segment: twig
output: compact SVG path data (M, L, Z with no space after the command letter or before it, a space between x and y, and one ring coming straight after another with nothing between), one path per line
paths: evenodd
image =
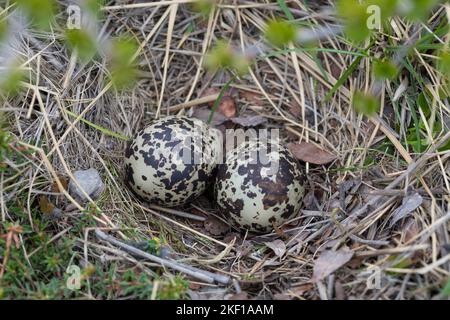
M194 267L185 265L172 261L161 258L150 254L140 250L130 245L124 243L96 228L95 232L97 237L101 240L111 243L132 254L149 260L156 263L161 264L162 266L170 268L186 274L202 281L209 283L216 283L227 284L230 282L230 278L228 276L216 274L206 271L198 269Z
M169 112L175 112L183 109L188 108L195 106L204 104L215 101L218 98L219 94L212 94L214 95L210 95L196 99L183 103L169 107Z

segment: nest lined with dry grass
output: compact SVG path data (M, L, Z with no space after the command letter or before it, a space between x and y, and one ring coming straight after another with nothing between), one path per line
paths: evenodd
M277 231L264 235L242 234L226 226L207 195L177 210L199 216L198 220L171 215L165 208L150 207L136 200L123 184L123 155L126 142L92 125L129 137L157 115L184 113L210 88L223 86L232 76L227 73L209 74L202 67L205 53L218 38L231 39L236 47L247 47L259 41L264 22L283 13L276 3L223 2L208 20L202 20L185 5L175 2L171 5L152 3L105 8L103 32L114 35L130 31L141 45L139 81L132 90L121 92L104 89L106 70L102 61L85 64L77 62L58 41L62 35L29 33L21 36L16 50L28 64L31 79L26 92L8 100L2 107L14 139L14 146L37 151L21 165L15 167L17 176L6 185L4 174L0 178L2 223L19 221L6 205L17 200L31 219L20 222L32 226L40 196L45 195L63 214L52 222L52 242L56 243L68 235L64 233L86 214L94 219L74 239L75 260L82 266L100 265L107 271L113 261L119 273L127 269L147 274L156 281L175 276L175 272L141 260L95 237L93 230L98 227L124 241L140 241L155 237L162 240L170 258L201 269L225 274L239 281L229 285L207 284L190 279L190 298L227 298L238 293L241 298L358 299L426 299L436 297L450 275L448 206L449 194L449 153L435 150L449 138L444 131L425 153L417 154L404 147L406 132L413 120L408 102L400 97L394 104L401 107L400 118L395 117L392 101L397 90L404 90L404 95L415 94L409 86L401 89L399 83L387 82L384 87L384 106L380 114L369 119L354 112L349 104L354 89L370 87L369 63L363 62L327 102L323 99L356 58L343 52L354 50L342 38L331 38L318 44L318 48L330 48L313 55L300 51L260 59L253 65L250 73L230 85L239 114L260 115L269 120L264 126L281 129L285 143L303 141L312 143L337 157L329 166L305 164L307 193L300 214ZM72 178L73 170L96 168L102 175L106 189L94 207L76 203L65 191L54 187ZM299 1L292 1L292 14L304 24L326 26L338 23L316 3L306 7ZM400 46L413 31L411 26L396 18L400 31L394 41ZM100 278L90 278L90 290L82 290L85 297L108 298L92 289ZM435 112L448 120L449 112L447 103L434 103ZM374 272L379 272L380 282L376 289L366 286ZM423 198L418 207L409 212L405 208L405 201ZM380 38L373 51L382 50L384 43ZM399 211L407 213L392 224ZM111 297L127 297L124 293L115 292ZM433 69L423 77L434 77ZM418 58L416 68L422 67Z

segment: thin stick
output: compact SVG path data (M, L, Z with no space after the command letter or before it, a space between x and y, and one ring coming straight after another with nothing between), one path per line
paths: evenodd
M188 108L195 106L204 104L215 101L218 98L219 94L212 94L214 95L210 95L206 96L183 103L169 107L169 112L175 112L183 109Z
M96 236L101 240L111 243L132 254L162 265L162 266L170 268L186 274L195 278L202 281L209 283L216 283L227 284L230 282L230 278L226 276L222 275L215 274L207 271L201 270L191 266L187 266L179 263L161 258L150 254L140 250L130 245L124 243L111 236L108 235L99 229L95 229Z

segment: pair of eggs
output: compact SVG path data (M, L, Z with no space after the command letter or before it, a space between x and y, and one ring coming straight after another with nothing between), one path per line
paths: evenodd
M162 119L155 120L143 130L139 131L127 147L125 157L125 180L130 189L145 201L170 207L182 205L198 197L213 181L216 202L221 212L239 227L256 232L266 232L295 216L300 208L303 191L300 166L288 149L271 140L264 141L253 139L244 142L228 154L222 162L222 139L219 131L210 127L200 120L191 118L170 116Z

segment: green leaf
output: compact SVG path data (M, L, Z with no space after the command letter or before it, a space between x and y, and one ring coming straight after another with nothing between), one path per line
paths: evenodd
M88 120L82 118L79 120L99 131L105 134L116 138L122 140L126 141L130 140L128 137L118 133L112 131L99 125L93 123ZM68 110L65 111L71 116L77 119L78 115Z
M363 114L367 116L369 116L375 113L379 110L380 107L380 103L377 97L361 92L355 92L353 96L353 108L358 112Z
M373 68L374 74L377 79L393 79L397 76L398 70L396 66L389 60L375 60L374 63Z
M333 95L345 82L357 67L362 59L362 55L355 58L355 59L347 70L346 70L327 94L323 100L328 101Z
M446 50L443 50L439 55L438 69L446 76L450 76L450 51Z
M65 36L68 44L71 49L77 51L78 56L81 60L86 62L90 60L96 55L97 49L96 43L89 33L81 29L68 29Z
M448 279L446 284L443 289L442 288L441 295L444 297L449 297L450 295L450 279Z
M283 11L287 18L292 21L295 20L294 16L292 14L289 9L289 8L286 3L285 0L277 0L279 6Z
M291 24L286 21L278 19L269 21L267 25L265 31L265 37L273 46L278 47L282 47L293 41L295 41L297 30L295 26Z
M56 0L15 0L19 8L20 8L26 13L33 24L37 27L44 30L48 30L52 21L54 18L57 6Z

